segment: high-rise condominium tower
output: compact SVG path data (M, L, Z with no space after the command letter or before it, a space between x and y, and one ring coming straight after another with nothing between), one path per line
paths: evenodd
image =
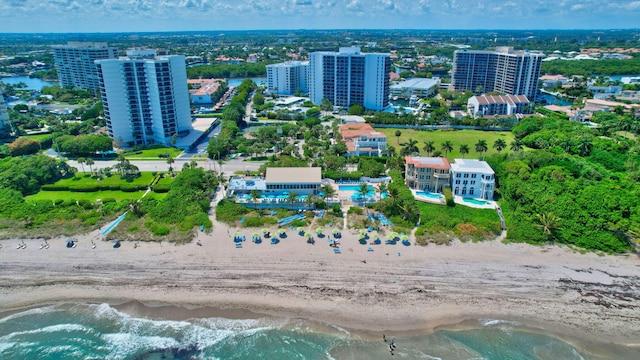
M388 105L389 93L389 77L391 61L389 54L375 53L361 53L359 47L339 48L339 52L314 52L309 54L309 68L308 73L309 95L312 102L319 104L326 98L335 106L347 107L358 104L369 110L382 110Z
M67 45L53 45L54 59L61 87L70 86L80 89L88 90L94 93L99 89L99 83L95 60L106 59L111 59L116 57L117 48L108 47L107 43L101 42L68 42Z
M113 138L116 147L158 143L170 145L174 134L183 135L192 130L185 61L184 56L156 56L155 50L129 50L124 58L96 61L101 86L102 98L109 136Z
M309 63L308 61L289 61L283 63L267 65L266 67L267 73L267 89L269 93L273 93L287 95L294 95L298 89L303 93L308 93L307 74Z
M494 51L459 50L454 52L454 59L452 83L456 91L462 91L469 90L482 93L494 91L506 94L523 95L533 101L536 97L543 55L526 51L514 51L512 47L499 47Z

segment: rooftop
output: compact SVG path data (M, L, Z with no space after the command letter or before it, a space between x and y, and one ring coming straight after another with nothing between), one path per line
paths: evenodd
M382 133L374 130L374 129L370 124L366 123L352 123L348 124L345 124L340 127L340 132L345 140L351 138L362 136L366 136L370 138L378 138L387 137Z
M471 159L454 159L454 161L451 165L451 169L455 172L471 172L489 174L494 174L493 170L486 161L483 161Z
M517 103L530 103L527 97L523 95L513 95L509 94L507 95L485 95L475 96L471 98L477 100L480 105L497 104L507 104L514 105Z
M406 88L421 89L428 90L437 85L441 82L439 78L416 78L410 79L390 86L391 89L399 89Z
M445 169L449 169L450 165L447 159L442 157L418 157L406 156L405 160L408 165L411 164L419 168L426 168Z
M267 168L265 179L267 183L321 183L321 167L284 167L282 168Z

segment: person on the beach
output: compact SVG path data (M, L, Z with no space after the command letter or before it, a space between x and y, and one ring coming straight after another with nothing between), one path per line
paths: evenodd
M384 342L386 343L387 341L385 334L383 334L382 337Z

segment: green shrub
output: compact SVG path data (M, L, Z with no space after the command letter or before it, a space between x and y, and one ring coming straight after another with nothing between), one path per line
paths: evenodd
M137 185L124 184L126 185L120 185L120 190L124 192L135 192L141 190L141 186Z
M138 230L140 228L136 225L134 225L130 226L127 230L129 232L134 232Z
M263 223L260 217L254 216L247 216L243 224L246 227L260 227L264 224Z
M65 200L63 199L55 199L57 200L53 200L55 201L53 202L55 206L58 206L64 204Z
M116 203L117 201L113 198L104 198L106 199L102 199L102 203L104 204L111 203Z
M250 212L249 209L241 205L235 203L229 200L223 199L218 204L216 208L216 218L220 221L229 223L237 221L244 215Z
M364 211L362 208L354 206L353 206L349 208L348 213L348 214L352 214L361 215L365 212Z
M170 189L170 185L162 184L157 184L153 186L153 192L158 193L165 193L169 191Z
M58 185L52 184L42 185L41 189L47 191L69 191L69 187L67 186Z
M144 226L148 228L152 233L153 235L158 236L162 236L166 235L170 233L170 229L167 227L163 225L158 224L152 221L148 221L144 223Z
M444 187L443 190L443 194L445 198L447 207L448 206L451 207L455 206L454 198L450 187Z

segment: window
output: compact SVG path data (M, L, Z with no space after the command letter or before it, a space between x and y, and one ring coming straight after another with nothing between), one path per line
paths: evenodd
M469 191L469 194L472 195L474 194L474 189L472 186Z

